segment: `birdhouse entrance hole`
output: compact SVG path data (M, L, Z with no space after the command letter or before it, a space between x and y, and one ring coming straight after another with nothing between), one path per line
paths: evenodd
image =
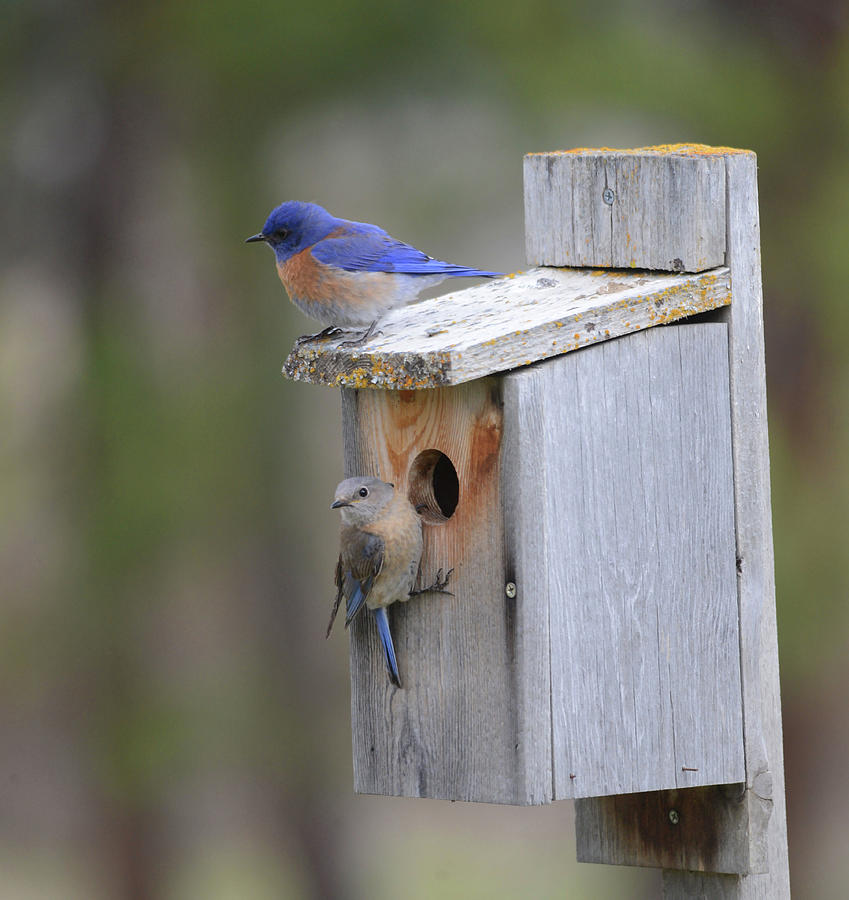
M419 510L423 521L432 525L445 523L454 513L459 499L459 482L456 470L450 458L439 450L429 449L419 454L412 463L410 470L408 496L412 504Z

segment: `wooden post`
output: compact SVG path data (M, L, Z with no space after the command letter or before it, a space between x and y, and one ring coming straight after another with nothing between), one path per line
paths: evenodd
M708 264L725 263L731 270L732 302L720 316L728 326L740 648L746 779L737 792L733 787L586 799L577 801L578 856L584 861L664 866L664 894L667 898L712 897L771 900L789 896L783 760L774 588L756 167L754 153L723 148L683 145L628 151L591 151L528 155L525 164L527 243L530 263L663 268L696 272Z

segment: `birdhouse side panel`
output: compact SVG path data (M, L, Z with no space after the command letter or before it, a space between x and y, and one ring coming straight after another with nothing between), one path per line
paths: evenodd
M554 785L555 798L596 796L738 781L743 778L742 733L726 326L702 324L655 329L599 345L509 376L521 384L522 402L542 409L540 434L524 443L533 458L527 469L543 473L545 488L539 514L538 546L544 546L548 569Z

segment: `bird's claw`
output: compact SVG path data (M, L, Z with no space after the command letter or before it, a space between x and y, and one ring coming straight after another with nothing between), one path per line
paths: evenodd
M344 329L337 326L329 326L314 334L310 334L301 336L296 339L295 345L299 347L303 344L319 340L324 340L335 336L344 333Z
M451 576L454 571L453 567L447 571L449 572L443 574L443 568L439 568L436 576L436 579L430 590L441 592L445 592L445 588L448 586Z
M342 348L350 348L362 346L364 344L371 338L383 334L382 330L374 330L372 326L357 338L340 342L339 347Z
M451 596L455 595L446 589L450 581L450 577L454 570L453 566L446 574L442 568L439 568L434 583L426 588L410 591L410 597L428 593L441 593Z

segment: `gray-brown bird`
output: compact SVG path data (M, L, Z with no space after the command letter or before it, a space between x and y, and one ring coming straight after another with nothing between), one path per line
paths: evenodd
M365 604L371 610L376 622L384 653L387 670L393 684L402 687L386 610L394 601L407 601L414 592L422 551L421 520L408 499L391 484L369 476L356 476L342 481L337 487L331 508L341 510L342 524L339 555L335 580L338 590L327 631L329 636L343 594L346 599L346 628ZM435 589L441 589L439 577Z

